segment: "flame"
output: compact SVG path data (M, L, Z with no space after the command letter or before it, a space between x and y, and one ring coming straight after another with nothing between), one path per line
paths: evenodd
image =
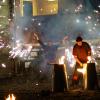
M87 64L83 64L83 68L78 68L77 71L83 73L81 74L85 74L87 69Z
M77 69L77 71L82 73L83 75L83 79L84 89L87 89L87 64L83 64L83 68L79 69Z
M9 94L7 98L5 99L8 100L16 100L16 96L15 98L14 94Z
M65 56L62 56L59 60L59 64L64 64Z
M91 56L86 57L88 58L88 63L92 61L92 60Z

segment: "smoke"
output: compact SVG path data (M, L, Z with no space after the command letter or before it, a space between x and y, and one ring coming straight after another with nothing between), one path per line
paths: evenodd
M69 40L68 42L73 42L70 40L72 40L76 39L77 36L80 35L86 39L94 39L100 37L100 15L99 17L98 12L94 12L94 11L89 1L90 0L59 0L59 11L57 15L38 16L36 17L27 15L27 13L24 17L20 17L19 13L16 14L14 21L14 29L13 33L14 41L18 40L22 41L26 41L24 39L24 30L31 32L29 33L34 33L34 32L38 33L40 40L41 38L43 42L52 41L56 42L60 41L66 36L68 36ZM44 59L44 63L41 64L41 66L45 67L47 63L45 63L46 59ZM39 69L44 69L45 72L46 66L45 68L41 68ZM30 8L28 9L27 7L27 10L30 10Z
M58 14L58 15L42 17L41 23L42 23L41 27L42 31L46 36L48 38L52 40L57 41L61 40L65 35L67 35L71 38L69 39L74 39L79 35L80 35L79 33L83 33L81 34L84 38L86 39L97 38L99 34L100 35L99 31L99 27L98 26L100 26L99 21L99 15L97 14L94 15L93 12L94 10L91 5L89 1L87 0L77 0L73 1L73 0L68 1L68 0L66 1L64 0L58 5L63 8L61 8L61 9ZM89 19L88 17L90 16L91 18ZM62 4L64 6L62 7L61 4ZM97 24L99 25L96 26L96 24Z
M99 18L98 14L93 14L94 9L89 1L90 0L61 0L61 1L59 0L59 11L57 15L38 16L36 17L30 16L32 15L28 12L32 12L30 8L28 6L24 6L28 8L27 9L28 14L27 15L26 13L24 17L20 17L19 12L17 12L14 21L15 27L14 31L15 31L13 36L17 39L21 39L23 42L23 30L25 30L25 29L30 31L37 32L37 30L40 35L40 38L44 38L42 39L46 41L50 40L55 41L60 41L64 36L68 35L70 38L71 39L75 39L81 33L82 36L87 39L88 38L90 39L94 37L94 38L98 38L96 37L100 36L99 22ZM92 17L90 18L92 19L88 19L88 16Z

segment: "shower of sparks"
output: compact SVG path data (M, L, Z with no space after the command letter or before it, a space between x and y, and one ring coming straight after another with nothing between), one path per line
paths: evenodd
M12 48L12 49L9 53L11 58L20 57L20 58L24 58L28 57L32 49L32 45L28 44L24 44L24 45L18 41L17 40L16 44L17 42L16 47Z
M74 67L75 63L75 60L72 54L72 51L68 49L65 49L65 55L67 60L70 67Z

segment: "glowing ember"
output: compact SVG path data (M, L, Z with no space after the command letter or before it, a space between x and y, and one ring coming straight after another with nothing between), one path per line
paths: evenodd
M16 96L15 98L14 94L9 94L7 98L5 99L8 100L16 100Z
M6 65L3 63L1 64L3 68L6 68Z
M65 56L62 56L59 60L59 64L64 64Z

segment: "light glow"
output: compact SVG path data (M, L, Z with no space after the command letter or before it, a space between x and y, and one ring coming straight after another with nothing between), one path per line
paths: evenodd
M9 94L7 98L5 99L8 100L16 100L16 96L15 98L14 94Z
M6 65L3 63L1 64L3 68L6 68Z
M59 60L59 64L64 64L65 56L62 56Z

